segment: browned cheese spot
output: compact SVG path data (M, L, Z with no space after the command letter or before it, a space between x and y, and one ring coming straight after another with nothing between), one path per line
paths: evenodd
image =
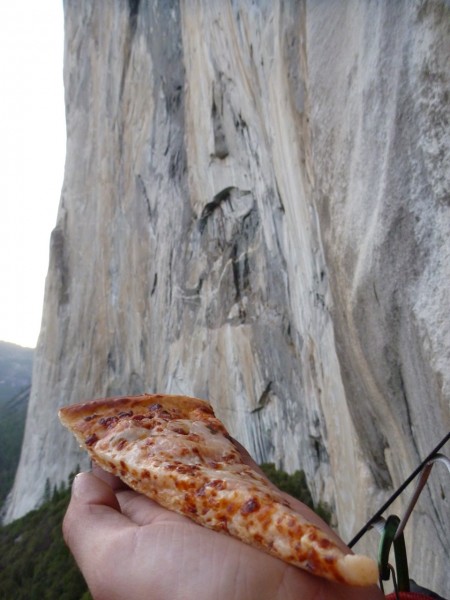
M317 569L318 566L317 563L313 558L309 558L307 562L305 563L305 567L310 571L314 573Z
M99 438L98 437L94 432L92 435L88 436L85 440L86 447L87 446L91 446L97 442Z
M215 479L208 483L208 486L214 488L218 490L222 490L225 489L226 486L224 481L219 479Z
M196 506L193 497L189 494L186 493L184 496L184 508L187 513L192 514L196 514L197 512Z
M111 416L107 417L103 417L99 419L98 423L103 426L107 428L114 425L118 422L118 418L115 416Z
M264 510L260 511L260 512L257 517L258 520L261 526L263 531L267 531L272 521L272 516L273 512L274 512L272 508L266 506Z
M96 414L92 414L94 415L89 415L84 417L84 421L88 422L94 419L99 415Z
M133 415L133 411L131 410L127 411L121 411L118 413L118 417L121 418L129 417Z
M226 533L228 533L228 521L226 516L224 515L220 515L217 520L218 522L217 529Z
M120 438L116 446L119 451L123 449L127 444L128 443L126 439L122 438Z
M176 471L181 474L193 475L198 471L199 467L196 465L186 465L180 464L176 467Z
M245 502L242 506L240 511L243 516L253 513L259 510L260 506L259 501L255 498L251 498Z
M317 540L317 532L313 531L310 531L308 535L308 539L313 542Z
M181 427L175 427L170 430L173 431L175 433L182 435L187 435L188 432L184 429Z
M231 463L236 462L237 455L234 453L228 453L222 457L222 460L227 463Z

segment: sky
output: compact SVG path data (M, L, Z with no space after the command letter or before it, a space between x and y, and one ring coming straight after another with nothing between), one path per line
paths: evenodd
M48 267L50 234L55 225L63 179L65 152L65 124L63 78L63 17L62 0L22 0L18 2L0 2L0 75L1 79L0 112L0 340L28 347L36 347L41 321L45 280Z

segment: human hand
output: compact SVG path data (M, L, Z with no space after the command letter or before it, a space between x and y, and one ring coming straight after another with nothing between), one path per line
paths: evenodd
M186 518L163 508L151 500L129 489L116 478L95 467L94 473L80 473L74 480L71 500L63 524L64 537L80 568L95 600L244 600L345 600L380 600L384 597L377 588L353 588L321 579L272 557L229 536L212 531L198 525ZM303 504L290 498L291 503L295 509L328 530L327 526Z

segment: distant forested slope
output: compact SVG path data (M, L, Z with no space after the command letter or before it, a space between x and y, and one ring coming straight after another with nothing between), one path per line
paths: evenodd
M0 600L92 600L84 580L63 540L62 533L62 522L70 497L71 475L68 486L63 486L59 489L47 489L47 498L40 508L5 526L0 526ZM261 465L267 476L281 489L300 499L312 507L326 518L329 514L326 507L314 505L310 492L306 484L304 473L299 471L291 475L276 469L273 464Z
M38 509L6 526L0 526L0 600L92 600L82 576L63 540L61 529L63 517L70 497L70 489L64 487L59 490L54 490L50 498Z
M0 446L2 450L0 454L0 509L12 485L20 454L31 383L32 371L32 365L34 350L9 343L0 341Z

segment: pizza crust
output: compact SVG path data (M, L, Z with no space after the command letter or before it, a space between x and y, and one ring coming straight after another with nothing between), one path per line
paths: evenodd
M118 476L132 488L171 510L188 517L203 526L231 535L284 561L327 579L357 586L366 586L378 582L378 569L375 561L365 556L345 554L330 536L292 509L286 497L268 483L264 477L245 463L238 449L222 423L215 417L212 407L204 400L183 396L159 395L144 395L135 397L105 398L63 408L59 411L60 420L73 434L95 462L105 470Z

